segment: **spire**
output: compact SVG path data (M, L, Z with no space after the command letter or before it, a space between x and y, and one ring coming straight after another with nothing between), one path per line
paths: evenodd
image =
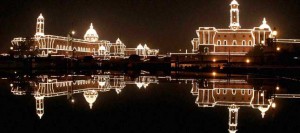
M91 22L90 29L94 29L93 26L93 24Z
M263 24L267 24L266 18L264 16L263 23Z

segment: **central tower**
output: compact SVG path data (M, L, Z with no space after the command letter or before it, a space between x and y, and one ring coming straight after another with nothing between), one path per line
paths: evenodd
M236 30L241 28L239 21L239 7L238 9L239 5L238 2L235 0L233 0L230 5L231 8L230 13L230 24L229 28L233 30Z

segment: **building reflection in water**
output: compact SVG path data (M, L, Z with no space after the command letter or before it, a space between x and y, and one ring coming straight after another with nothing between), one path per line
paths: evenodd
M237 132L238 120L238 112L241 107L248 107L259 110L261 113L262 118L264 118L267 112L270 108L274 101L273 97L267 98L266 96L267 90L255 90L253 86L247 83L246 80L239 80L231 79L233 80L221 79L208 79L210 80L205 79L199 83L197 81L193 82L191 93L196 96L197 96L196 100L196 104L200 107L210 107L223 106L228 107L229 113L229 133L233 133Z
M81 76L74 76L70 75L64 76L52 76L42 75L44 76L39 76L34 80L29 80L25 82L29 83L27 87L20 83L24 81L18 81L11 84L11 92L15 95L26 95L26 88L30 87L32 91L30 94L34 96L36 101L36 112L40 119L44 114L44 102L45 98L49 98L63 96L67 96L67 99L74 103L75 99L73 98L73 94L82 93L85 99L89 105L90 109L92 109L93 105L97 98L99 93L106 92L111 90L115 90L118 95L126 85L131 84L136 85L139 89L144 88L146 89L149 84L153 83L157 84L159 82L155 76L140 76L134 80L132 80L128 77L121 75L103 75Z

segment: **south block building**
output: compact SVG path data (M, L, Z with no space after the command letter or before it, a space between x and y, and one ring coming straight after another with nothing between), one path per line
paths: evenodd
M192 48L193 53L203 53L208 54L225 55L229 54L244 55L252 49L256 45L266 45L266 41L268 38L272 38L272 30L268 24L265 18L263 20L261 25L257 27L250 29L242 29L239 19L240 19L239 3L235 0L230 3L230 21L229 28L223 29L218 29L215 27L200 27L196 32L198 37L193 39L192 42L193 50Z
M100 38L92 23L89 28L86 32L83 39L77 39L72 36L76 32L69 33L67 37L58 36L52 35L45 35L45 19L41 13L37 19L36 28L36 32L33 38L23 38L21 37L15 38L11 41L12 45L11 50L17 52L23 51L21 56L29 56L25 54L31 51L36 51L37 56L42 57L54 56L73 57L92 56L104 59L117 58L124 58L128 57L133 54L135 54L143 57L154 56L158 55L159 49L151 49L145 44L143 47L141 44L134 48L127 48L125 44L118 38L115 42L111 42L106 40L100 40ZM32 44L25 50L27 51L22 50L23 44L30 40Z

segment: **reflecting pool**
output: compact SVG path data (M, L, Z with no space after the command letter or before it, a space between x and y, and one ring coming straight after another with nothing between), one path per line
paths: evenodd
M112 72L89 75L40 75L36 76L24 75L18 75L10 77L3 77L0 81L1 85L0 94L1 105L0 132L88 132L92 131L97 132L215 132L243 133L244 132L291 132L300 131L300 98L300 82L278 78L247 75L242 75L202 74L195 73L192 75L185 74L153 75L146 73L134 76L128 74Z

